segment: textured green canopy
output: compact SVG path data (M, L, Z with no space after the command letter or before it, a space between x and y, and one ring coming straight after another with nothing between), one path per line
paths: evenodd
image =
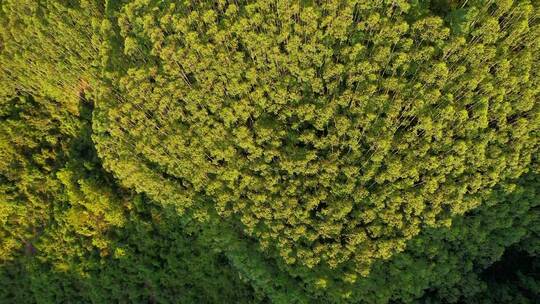
M84 250L98 250L100 256L122 256L125 251L113 232L128 227L137 205L152 204L177 213L173 216L188 231L204 231L204 245L223 254L228 264L259 294L275 302L350 302L385 303L392 300L410 302L431 287L443 290L433 299L460 300L455 286L469 286L478 292L476 272L500 257L505 247L517 243L528 252L537 252L537 244L524 245L538 229L538 157L540 141L540 3L535 0L416 1L386 0L358 1L192 1L150 0L116 1L0 0L0 71L1 133L0 187L0 223L5 223L0 260L11 260L19 245L13 235L25 240L33 237L32 226L48 227L46 214L59 196L63 206L54 219L70 229L54 231L86 238ZM52 250L47 241L40 251Z

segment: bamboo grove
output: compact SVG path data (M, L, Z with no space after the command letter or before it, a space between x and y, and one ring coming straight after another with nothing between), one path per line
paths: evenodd
M0 283L0 303L110 302L197 303L534 303L539 300L540 200L539 195L540 101L540 2L536 0L328 0L322 1L206 0L0 0Z

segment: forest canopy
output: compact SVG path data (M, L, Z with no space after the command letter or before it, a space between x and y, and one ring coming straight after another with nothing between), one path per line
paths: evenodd
M535 303L540 300L539 254L540 212L540 2L536 0L369 0L285 1L63 0L0 0L0 283L0 303L112 302L165 303Z

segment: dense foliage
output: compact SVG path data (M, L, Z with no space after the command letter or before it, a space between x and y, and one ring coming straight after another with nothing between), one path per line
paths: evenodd
M540 135L540 2L533 0L332 1L0 0L0 283L0 302L29 302L272 303L506 302L535 303L540 293L539 263L540 203L539 149Z

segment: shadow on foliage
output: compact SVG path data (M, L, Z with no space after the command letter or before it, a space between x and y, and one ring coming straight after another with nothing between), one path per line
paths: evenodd
M109 256L100 256L98 251L83 251L83 256L66 256L59 252L49 252L37 249L34 253L23 252L13 261L0 267L0 303L199 303L221 303L225 300L230 303L252 303L261 301L255 299L252 289L241 281L236 271L232 269L223 253L211 249L203 231L185 231L182 226L182 219L138 196L134 201L133 209L125 226L110 232L113 250ZM44 241L49 242L67 243L71 246L80 246L84 240L70 239Z

